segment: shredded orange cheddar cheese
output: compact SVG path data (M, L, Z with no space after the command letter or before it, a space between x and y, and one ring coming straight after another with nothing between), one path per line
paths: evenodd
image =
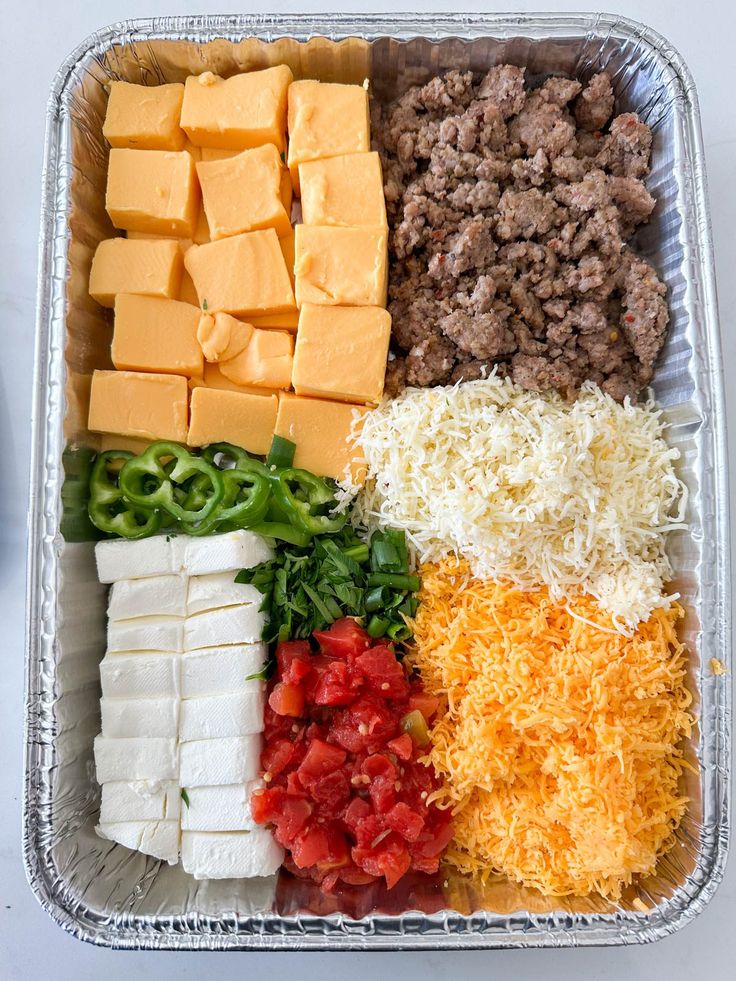
M410 658L431 693L443 695L446 706L432 729L431 761L445 782L434 799L455 811L455 837L445 858L462 871L484 877L496 871L548 895L585 895L595 891L615 901L635 874L651 873L658 857L671 846L688 801L677 786L686 763L680 743L695 723L689 711L692 698L685 685L685 655L674 628L683 608L656 609L630 638L617 633L592 599L582 596L563 602L552 600L545 589L526 593L508 584L471 578L466 562L450 559L422 568L423 585L415 629L416 646Z

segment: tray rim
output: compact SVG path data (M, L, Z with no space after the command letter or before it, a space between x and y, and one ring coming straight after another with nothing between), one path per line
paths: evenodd
M34 360L26 592L23 831L23 862L31 890L52 919L73 936L96 945L120 949L390 950L602 946L652 942L677 931L704 910L722 880L727 857L730 820L731 685L718 685L715 711L723 729L716 741L719 821L708 852L707 876L676 914L654 929L644 913L593 914L583 917L557 912L525 917L530 929L504 927L474 915L446 914L443 932L422 933L424 914L409 912L398 918L400 929L381 934L370 928L377 915L354 921L341 915L296 917L300 928L288 930L289 917L271 917L285 928L269 933L265 917L253 917L252 933L195 933L197 914L184 914L191 928L175 935L159 930L135 931L133 925L117 935L81 922L71 910L57 902L48 882L49 873L36 849L33 768L53 760L53 716L44 742L32 733L34 713L44 714L44 704L33 704L44 688L36 683L41 670L39 652L54 639L40 629L48 622L43 603L44 579L55 572L59 509L58 482L60 463L53 453L64 413L51 411L56 401L63 408L63 350L53 333L64 330L64 298L59 296L51 270L58 259L65 260L65 205L70 187L58 170L63 138L64 97L80 59L96 51L105 51L122 40L241 40L245 35L271 40L281 37L392 37L398 40L524 36L525 30L546 28L550 36L618 31L649 46L674 71L687 104L686 131L693 162L692 202L698 228L696 265L705 311L703 334L707 356L710 435L714 460L713 491L715 504L717 587L714 605L722 614L717 636L723 661L730 666L730 526L724 385L711 230L697 92L691 72L680 54L663 35L632 19L609 13L555 13L349 14L327 13L318 14L195 15L133 19L115 22L81 41L64 60L53 78L48 104L43 167ZM581 919L601 924L597 927L575 928Z

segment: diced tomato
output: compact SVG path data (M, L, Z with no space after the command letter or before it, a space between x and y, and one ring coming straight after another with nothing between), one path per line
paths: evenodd
M361 673L369 690L384 698L398 699L406 697L409 687L404 670L391 648L383 646L378 646L370 649L361 654L355 661L355 669Z
M286 781L286 790L289 795L297 797L307 797L308 793L300 783L297 771L292 771L287 774Z
M336 770L344 764L348 754L342 749L318 739L314 739L310 744L306 754L297 772L302 785L308 788L317 779Z
M286 674L292 661L297 658L303 660L308 661L311 655L309 642L305 640L297 640L295 641L288 641L279 643L276 652L276 659L278 674L281 679Z
M309 786L310 795L314 800L336 812L344 807L350 796L350 782L344 771L339 770L320 777L312 781Z
M409 696L409 711L419 710L428 722L435 715L439 706L439 698L423 691L413 691Z
M360 679L350 671L346 662L342 661L333 661L320 670L313 696L314 704L329 706L348 705L355 701L360 687Z
M437 856L442 853L449 843L453 835L453 828L448 814L446 822L442 824L436 823L431 828L427 828L413 846L414 854L428 858Z
M380 817L371 812L365 817L359 820L356 825L354 832L358 845L366 849L370 849L375 841L377 841L386 829Z
M398 721L392 712L374 696L368 695L360 698L347 708L335 713L331 726L331 734L334 740L350 752L370 751L381 746L396 734L398 729Z
M254 820L258 823L264 824L270 822L278 812L283 802L284 797L283 792L279 789L270 790L266 789L259 789L252 793L250 801L251 812Z
M301 688L295 685L279 681L275 686L270 695L268 700L271 707L276 714L284 716L297 717L301 716L304 710L305 701L304 694Z
M422 815L414 811L405 803L401 801L393 806L385 815L386 824L408 841L413 842L417 840L423 829L425 823Z
M371 639L365 630L352 618L344 618L337 620L327 631L315 631L313 635L323 653L331 656L345 658L356 657L370 646Z
M327 833L319 826L313 825L301 834L296 836L291 845L291 851L294 862L298 867L302 868L329 862L330 856L330 851Z
M406 732L402 735L391 740L387 744L387 748L398 757L401 761L407 761L411 759L413 752L414 745L410 736Z
M353 847L351 854L354 862L365 871L377 876L384 875L388 889L393 887L411 866L411 855L406 847L397 836L390 832L387 837L375 846L371 848Z
M360 821L365 819L371 812L371 806L363 799L358 797L354 797L346 808L343 817L343 821L354 834Z
M301 832L312 814L312 807L306 799L285 796L281 808L280 814L274 819L279 831L289 839L292 839Z
M301 658L294 658L291 661L287 670L283 675L283 680L293 684L300 684L309 675L312 670L310 662Z
M277 775L284 770L294 756L294 745L289 739L283 738L278 738L266 743L261 755L261 765L264 772L268 772L273 776Z

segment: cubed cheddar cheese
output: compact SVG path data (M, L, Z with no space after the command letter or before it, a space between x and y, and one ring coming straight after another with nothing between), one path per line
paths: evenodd
M182 276L182 256L177 241L169 239L135 239L115 238L104 240L99 243L92 261L89 280L89 294L103 306L113 307L117 293L134 293L175 299L179 292Z
M99 452L105 452L109 450L132 452L135 455L139 455L150 445L150 441L138 438L122 436L117 434L105 433L100 435L99 442Z
M230 237L200 246L194 246L185 254L185 265L194 283L202 309L213 312L221 311L241 315L256 315L292 311L295 307L294 295L276 232L270 228Z
M238 385L265 387L271 389L288 389L291 385L294 343L292 335L281 331L253 329L247 345L236 355L230 359L221 358L218 364L223 375Z
M194 285L189 275L183 267L183 256L193 243L193 239L187 238L176 238L172 239L171 236L162 236L146 234L134 231L129 231L125 234L128 240L140 240L144 239L153 240L157 239L175 241L180 251L182 258L181 280L178 292L174 298L186 303L197 306L199 302Z
M115 303L114 331L111 351L112 361L116 368L125 370L160 372L190 376L202 375L204 357L196 336L200 313L199 307L175 300L128 294L118 294Z
M193 243L199 245L208 243L212 240L206 212L202 204L198 211L197 219L193 234Z
M199 305L199 299L191 277L186 270L183 270L182 278L178 296L179 300L195 306Z
M219 312L214 314L202 313L200 317L196 336L206 361L213 363L230 359L241 353L251 340L254 330L250 324L240 321L228 314Z
M378 152L341 155L322 160L305 162L300 167L302 221L308 225L386 228L387 221L381 164Z
M293 82L288 91L288 120L289 138L288 163L295 191L299 192L299 166L306 161L326 158L344 154L366 152L370 150L370 134L368 93L362 86L320 82L311 80Z
M287 168L283 167L281 172L280 189L280 195L282 203L289 219L291 215L291 209L293 194L293 187L290 174Z
M252 326L262 328L269 329L288 330L293 333L297 331L299 313L295 310L286 312L253 316L249 316L249 322ZM282 245L287 240L281 240Z
M293 367L293 386L297 394L343 400L349 402L364 402L377 403L382 398L391 328L391 317L385 309L378 307L330 307L306 304L301 308Z
M288 393L279 395L279 406L274 433L296 443L294 466L322 476L344 480L348 474L351 484L360 485L365 478L365 462L361 452L352 438L353 427L365 412L365 407L344 403L303 397Z
M184 88L183 84L175 83L152 86L143 86L121 81L110 82L108 105L103 130L103 134L112 147L123 148L179 151L185 148L186 136L179 124Z
M299 307L308 302L319 304L385 306L387 290L387 232L382 229L298 225L295 228L295 284L296 300Z
M224 79L209 72L187 78L181 114L181 126L196 146L241 150L273 142L281 152L285 145L287 91L293 79L292 71L285 65L279 65L265 70L243 73Z
M192 238L195 230L199 205L199 194L194 160L188 152L122 149L114 148L110 151L106 198L106 208L113 223L118 228L149 233Z
M201 161L211 161L228 159L239 154L244 151L237 149L228 149L208 147L199 148Z
M203 374L201 378L192 378L190 382L190 388L203 387L244 394L252 394L262 396L266 394L277 394L277 391L261 387L239 385L231 381L222 374L219 364L205 362Z
M88 426L91 431L113 433L152 441L161 439L187 442L187 421L188 383L184 376L155 373L139 373L127 371L97 371L93 375Z
M271 445L279 399L274 395L254 395L197 386L191 392L191 417L188 440L190 446L202 446L221 441L229 442L255 454L266 454Z
M292 286L293 288L295 284L294 266L295 268L295 234L292 228L289 234L281 238L279 242Z
M203 161L197 164L197 172L202 192L203 203L212 240L272 226L280 237L289 234L292 227L281 197L281 179L283 168L279 152L274 144L266 144L223 160Z

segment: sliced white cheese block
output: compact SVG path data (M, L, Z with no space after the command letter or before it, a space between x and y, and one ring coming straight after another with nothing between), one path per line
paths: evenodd
M261 781L253 781L249 783L220 786L193 787L186 790L189 806L184 801L181 812L181 825L183 830L196 831L231 831L252 830L258 827L251 816L250 797L252 791L263 785Z
M115 582L111 587L108 608L108 616L110 620L121 620L158 615L184 617L187 611L187 593L188 583L186 577L179 575L167 575L141 579L128 579Z
M201 576L194 576L189 579L187 603L187 613L190 615L225 607L252 604L261 605L264 597L257 588L250 584L235 583L235 572L224 572Z
M107 635L108 653L142 651L181 652L183 641L183 626L185 622L181 617L148 616L133 620L109 621Z
M179 570L174 568L172 543L175 539L167 540L167 536L160 535L136 541L122 540L114 540L98 542L95 547L98 576L101 583L110 583L124 579L134 579L165 575Z
M115 698L160 697L173 697L179 695L180 654L152 652L107 655L100 663L100 676L103 696Z
M97 781L101 784L112 781L161 780L177 780L179 773L177 740L167 738L114 738L98 735L94 742L94 751Z
M100 824L134 821L164 820L178 821L181 813L181 791L177 781L117 781L102 784Z
M100 701L102 721L102 735L110 737L126 738L133 737L169 737L176 738L178 734L179 710L180 701L177 697L163 698L148 698L132 699L103 697Z
M267 876L275 873L282 863L284 852L267 829L260 829L249 832L233 833L207 833L188 831L182 832L181 853L183 869L198 879L246 878Z
M182 571L191 576L207 575L212 573L235 572L243 568L248 568L269 560L273 557L273 552L263 537L253 532L242 530L211 536L174 539L178 548L183 548L182 567L178 571Z
M245 606L229 607L195 615L187 618L184 628L184 649L188 651L219 646L257 643L261 639L265 618L255 604Z
M247 677L262 671L267 658L267 646L263 643L248 645L206 648L184 653L181 660L181 697L188 698L245 690L257 690L261 683L257 680L246 681Z
M166 861L173 866L178 862L181 835L179 821L132 821L122 822L100 823L95 830L100 836L147 855Z
M215 739L252 734L262 731L264 726L263 716L265 703L265 693L263 683L258 690L224 694L183 700L180 709L179 737L182 742L206 739Z
M260 759L262 740L260 732L246 736L217 739L201 739L180 744L180 785L187 788L243 783L256 779L260 771Z

